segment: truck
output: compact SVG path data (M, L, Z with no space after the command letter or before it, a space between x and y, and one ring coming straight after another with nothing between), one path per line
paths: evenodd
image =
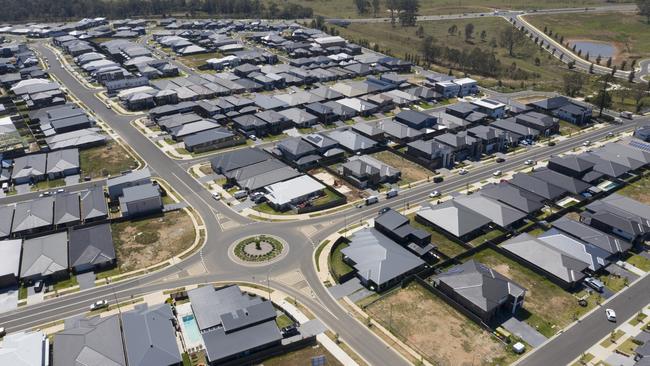
M379 200L377 196L370 196L365 199L365 204L367 205L371 205L379 202Z
M621 111L619 115L620 115L621 118L630 119L634 118L632 112L626 111Z

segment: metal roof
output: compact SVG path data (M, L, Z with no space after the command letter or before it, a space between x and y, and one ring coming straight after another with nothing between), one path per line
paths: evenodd
M116 257L112 237L110 224L107 223L98 225L87 226L77 229L69 229L69 245L68 247L70 267L74 267L88 265L99 265L112 262Z
M122 325L125 349L129 366L162 366L180 364L182 360L179 350L172 321L174 316L169 305L165 303L149 307L147 303L136 305L135 309L122 314Z
M65 320L65 329L54 335L53 360L53 365L69 365L73 366L90 365L115 366L126 366L119 319L117 315L103 317L98 316L87 319L80 317Z
M457 237L465 235L483 227L491 222L490 219L476 212L465 207L454 200L450 200L437 205L433 205L427 208L424 208L417 212L417 216L432 224L437 226Z
M24 240L21 267L21 277L40 276L46 276L58 272L67 270L68 266L68 246L66 231L53 234Z

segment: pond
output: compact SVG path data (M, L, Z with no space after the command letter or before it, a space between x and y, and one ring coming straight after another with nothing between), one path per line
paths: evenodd
M589 52L590 58L594 59L599 55L604 59L606 59L615 56L616 48L612 45L608 43L599 42L583 41L575 41L570 43L571 47L576 46L576 52L581 49L583 58Z

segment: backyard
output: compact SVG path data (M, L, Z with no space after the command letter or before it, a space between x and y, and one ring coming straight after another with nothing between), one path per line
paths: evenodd
M574 317L582 315L595 305L595 298L588 298L588 307L580 307L575 296L561 288L542 276L491 249L485 249L466 259L473 259L488 266L527 289L524 307L517 316L535 328L541 333L548 337L556 333L574 320Z
M122 147L111 139L106 145L99 146L81 150L79 152L81 175L95 178L104 177L108 175L116 175L123 171L131 169L137 166L137 161Z
M436 231L432 228L426 225L421 224L414 219L415 213L406 216L410 218L410 224L417 229L421 229L427 232L432 234L431 239L431 243L435 245L437 250L450 258L462 253L467 250L464 247L448 238L442 234Z
M650 176L645 176L640 179L620 189L616 193L626 196L639 202L646 204L650 204Z
M422 26L424 35L434 35L435 44L469 54L476 48L486 53L494 53L502 70L498 76L480 77L470 72L470 76L478 78L483 86L494 87L501 81L503 90L519 89L532 87L538 90L556 90L562 88L562 77L566 68L560 61L553 58L547 52L543 51L528 38L519 46L514 48L514 57L510 56L507 49L499 45L500 32L512 26L503 18L485 18L466 20L450 20L418 22L418 26ZM419 53L422 39L416 35L419 27L404 27L398 26L394 28L388 23L354 23L345 28L338 28L342 36L353 41L367 40L371 48L376 43L381 50L398 57L403 57L407 54ZM465 26L470 23L474 25L474 37L466 41L464 36L454 33L450 35L449 29L456 25L458 30L464 30ZM446 73L451 68L457 68L456 63L439 59L434 62L432 69ZM513 67L520 70L519 74L526 74L526 77L518 77L514 81L511 76ZM485 36L480 40L480 34L484 32Z
M424 180L435 175L433 172L409 160L389 151L382 151L371 155L371 156L397 169L401 172L401 179L399 184L408 184Z
M323 347L319 344L312 347L305 347L299 350L291 352L265 360L262 363L263 366L282 366L286 365L307 366L312 366L312 358L320 356L325 356L325 365L330 366L341 366L343 365Z
M112 231L116 252L118 269L122 272L145 268L162 262L182 252L191 246L195 239L195 230L191 219L185 211L175 211L158 216L132 221L126 221L112 224Z
M430 362L440 365L467 365L471 364L492 365L503 365L511 363L517 357L488 332L483 329L417 283L411 283L406 288L394 291L368 306L366 310L371 316L417 351L425 356Z

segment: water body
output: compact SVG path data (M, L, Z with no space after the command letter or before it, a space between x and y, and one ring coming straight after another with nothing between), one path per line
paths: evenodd
M612 45L608 43L597 42L583 41L576 41L570 43L571 47L576 46L576 52L581 49L583 58L589 52L590 57L595 59L599 54L604 60L614 56L616 52L616 48Z

